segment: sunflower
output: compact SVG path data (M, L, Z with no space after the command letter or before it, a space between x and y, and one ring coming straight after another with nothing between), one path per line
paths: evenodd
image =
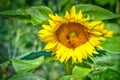
M42 26L43 30L42 28L38 33L39 38L40 37L42 41L46 43L45 50L48 51L52 51L52 54L58 59L62 62L66 62L70 59L72 59L75 64L77 61L82 62L83 59L87 59L88 57L93 55L94 54L98 54L98 53L95 48L96 47L102 49L101 45L101 41L106 39L104 38L107 36L111 37L112 36L112 32L105 29L104 28L105 24L101 22L103 21L89 21L89 15L87 18L83 18L82 11L80 10L77 15L76 12L75 7L74 5L71 9L70 14L67 10L64 17L60 17L60 16L56 14L57 15L49 15L50 17L49 21L48 19L49 24L43 25Z

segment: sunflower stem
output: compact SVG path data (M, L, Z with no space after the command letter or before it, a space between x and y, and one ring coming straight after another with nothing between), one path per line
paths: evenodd
M74 64L72 64L72 59L70 59L65 63L66 75L72 75L72 70L74 66Z

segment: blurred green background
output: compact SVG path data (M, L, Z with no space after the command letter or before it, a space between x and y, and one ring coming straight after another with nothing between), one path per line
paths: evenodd
M32 52L42 50L44 46L44 43L40 41L40 40L37 35L38 32L40 28L40 26L33 26L32 24L28 23L27 24L20 20L15 19L13 18L5 17L1 16L0 19L0 63L2 63L10 59L12 59L23 54L25 54L29 52ZM35 6L46 6L52 9L54 13L58 13L59 15L63 15L67 9L70 9L72 5L81 4L93 4L99 6L100 6L113 12L113 13L120 14L120 0L0 0L0 11L13 10L15 10L21 8L26 9L24 8L29 8ZM64 75L65 74L63 66L59 62L53 61L52 62L46 63L42 66L36 69L36 70L34 73L39 75L43 77L47 80L57 80L59 77ZM120 20L118 19L111 19L113 20L109 20L105 21L106 25L106 27L110 30L114 31L114 35L112 39L109 39L102 44L105 49L109 51L120 52ZM0 79L6 79L10 77L14 74L14 71L12 67L11 67L3 69L1 67L0 70Z

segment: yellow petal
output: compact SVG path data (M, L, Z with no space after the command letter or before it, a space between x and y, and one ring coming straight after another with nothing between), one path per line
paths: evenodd
M77 53L74 52L72 56L72 59L75 64L77 61L77 56L74 55Z
M103 22L99 27L100 32L101 31L104 30L105 25L104 24Z
M46 30L43 29L39 31L38 34L43 34L45 35L50 34L54 34Z
M99 46L101 44L100 41L98 41L95 37L91 37L89 40L90 44L94 46Z
M63 54L60 59L61 62L64 62L66 58L69 54L68 51L70 50L67 48L65 48L65 52Z
M83 15L82 17L82 11L80 10L77 16L79 18L77 19L82 19Z
M103 47L101 46L96 46L100 49L103 50Z
M70 13L71 14L71 18L76 17L76 13L75 6L73 6Z
M47 30L47 29L51 29L52 28L48 25L42 25L42 29L43 28Z
M57 21L62 21L63 20L61 16L60 18L60 16L56 14L56 17Z
M63 55L66 49L66 47L62 46L56 51L56 57L59 58Z
M87 24L88 28L92 28L100 24L102 21L91 21L93 22L88 22Z
M103 37L99 37L96 39L104 41L107 40Z
M78 46L75 50L76 55L79 62L82 62L82 54L79 50L79 48Z
M50 50L55 47L58 42L49 42L45 47L44 49L46 50Z
M95 54L99 54L94 48L93 53Z
M112 37L113 33L112 31L108 31L107 35L105 36Z
M86 53L88 56L91 55L92 55L92 51L93 51L91 47L91 45L90 47L87 43L84 45Z
M63 46L60 42L56 47L57 50L61 48L61 46Z
M104 35L102 36L105 36L112 37L113 33L112 31L104 30L103 33Z
M69 49L68 53L70 54L68 56L67 54L66 61L66 62L71 58L73 53L74 53L72 49Z
M62 21L63 20L62 17L61 17L56 14L55 16L51 14L49 14L49 15L52 20L57 22L58 21Z
M56 20L56 17L54 15L50 14L49 15L52 20Z
M53 21L49 19L48 21L49 21L50 26L54 28L55 26L56 28L56 25Z
M69 11L66 11L65 18L68 19L70 18L70 16L68 12Z
M103 34L102 33L98 31L90 31L90 33L94 34L99 36Z
M78 48L81 50L79 50L82 54L82 58L86 59L87 57L87 55L84 45L82 45Z
M54 28L52 28L48 25L42 25L42 28L48 31L53 32L54 32Z
M41 39L43 41L47 43L48 42L54 41L58 41L56 37L57 36L52 36L51 38L51 35L38 35ZM48 39L48 37L49 37L49 38Z
M90 55L92 56L92 51L93 53L94 46L93 46L88 42L86 42L85 47L86 52Z

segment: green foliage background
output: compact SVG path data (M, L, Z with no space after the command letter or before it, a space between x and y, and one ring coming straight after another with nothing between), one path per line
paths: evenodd
M0 12L2 12L8 10L14 10L19 9L15 12L10 11L3 13L5 14L1 13L2 15L0 18L0 70L0 80L4 80L8 79L13 80L24 80L28 79L37 80L39 79L44 80L69 80L74 77L74 80L80 79L80 80L84 79L85 80L119 80L120 70L119 72L120 66L120 19L115 19L105 20L109 18L109 14L108 17L101 17L104 21L106 24L107 29L111 30L115 33L114 34L113 38L109 38L102 44L104 48L107 53L103 51L100 51L101 55L95 57L94 65L91 61L88 60L90 63L83 62L83 64L77 64L73 70L73 75L68 76L64 76L65 74L64 69L62 64L57 61L53 61L49 59L50 55L51 54L44 52L46 51L40 51L41 50L43 49L45 44L41 42L36 33L40 30L41 26L39 26L43 23L46 23L46 19L49 17L45 15L48 13L57 13L60 15L64 15L65 11L70 9L72 5L87 4L93 4L99 6L100 6L111 11L116 14L120 15L120 1L118 0L0 0ZM36 8L34 8L38 6L46 6L45 11L43 7L43 12L39 13L42 9L41 7ZM94 17L94 15L93 14L93 19L101 18L99 17ZM80 8L84 10L85 7L82 8L78 6L78 8ZM40 55L44 55L44 56L39 58ZM36 51L39 51L41 52L36 53ZM18 10L22 8L22 11ZM26 73L27 71L32 73ZM104 11L99 13L104 13ZM29 61L24 61L26 60L31 60ZM23 74L18 74L21 73L24 72ZM18 58L19 59L14 59L14 58ZM29 17L32 16L34 17ZM21 59L23 60L18 60ZM78 66L80 65L81 67ZM26 72L23 71L25 70ZM35 74L30 74L33 73ZM84 74L79 74L82 73Z

